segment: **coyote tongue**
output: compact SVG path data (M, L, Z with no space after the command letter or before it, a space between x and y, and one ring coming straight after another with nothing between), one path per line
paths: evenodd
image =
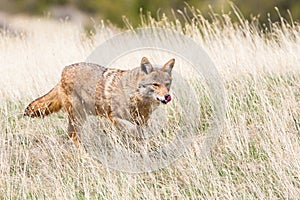
M165 94L164 100L161 100L162 103L167 104L170 100L171 102L171 95L167 94L166 96Z
M166 99L165 100L167 104L170 100L171 102L171 95L168 95Z

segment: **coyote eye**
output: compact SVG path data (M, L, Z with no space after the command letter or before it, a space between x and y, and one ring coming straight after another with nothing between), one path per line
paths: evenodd
M158 83L153 83L152 85L156 87L160 86L159 85Z

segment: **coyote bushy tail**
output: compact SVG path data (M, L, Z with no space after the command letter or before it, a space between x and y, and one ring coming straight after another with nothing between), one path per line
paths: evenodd
M53 89L43 96L35 100L26 107L24 114L25 116L36 117L44 117L52 113L59 111L62 107L62 105L60 100L58 97L59 87L57 84Z

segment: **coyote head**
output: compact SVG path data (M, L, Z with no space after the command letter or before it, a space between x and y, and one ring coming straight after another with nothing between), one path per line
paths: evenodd
M138 85L139 91L142 96L145 97L151 98L152 100L166 104L170 101L171 101L171 96L169 93L170 88L172 80L171 74L175 61L175 59L173 59L169 60L166 64L159 68L153 67L149 61L146 57L143 57L141 61L141 67L140 65L142 77L139 82Z

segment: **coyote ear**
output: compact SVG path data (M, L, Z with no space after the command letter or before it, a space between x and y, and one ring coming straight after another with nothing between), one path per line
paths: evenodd
M162 67L162 71L166 72L170 74L171 74L173 68L175 63L175 59L173 59L175 58L171 59Z
M153 67L149 61L146 57L143 57L141 61L141 68L142 72L145 72L143 73L148 74L152 72L153 71Z

